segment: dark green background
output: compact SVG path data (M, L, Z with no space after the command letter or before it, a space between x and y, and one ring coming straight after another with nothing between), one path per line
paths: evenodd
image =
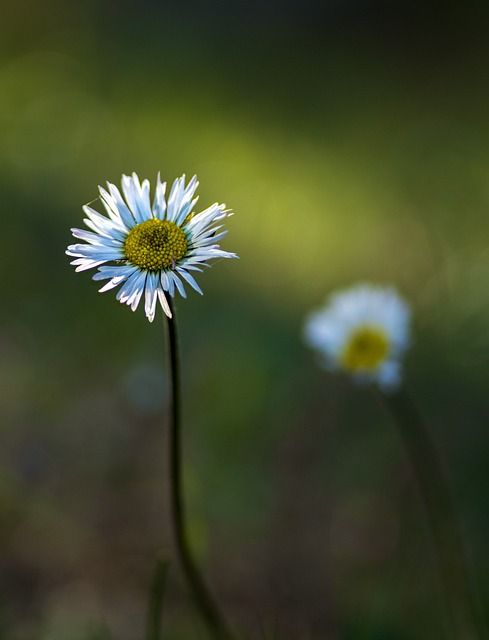
M112 292L100 296L88 273L75 275L64 252L73 226L83 226L81 205L97 197L97 185L134 171L154 184L158 170L166 180L199 174L201 206L221 201L236 210L222 247L240 254L240 261L221 261L198 279L206 295L177 301L183 354L186 488L194 550L229 616L249 639L282 639L395 640L446 638L443 609L423 509L395 428L373 396L318 368L300 340L304 317L333 290L364 280L396 285L413 306L415 340L406 362L406 380L428 422L453 487L484 608L489 606L488 506L489 216L489 9L486 2L394 3L369 0L265 2L85 2L8 0L2 8L0 48L0 187L2 195L0 365L0 635L11 640L143 639L146 600L156 552L170 542L165 512L165 405L164 333L162 315L153 323L117 303ZM175 569L168 584L164 639L194 639L203 633Z

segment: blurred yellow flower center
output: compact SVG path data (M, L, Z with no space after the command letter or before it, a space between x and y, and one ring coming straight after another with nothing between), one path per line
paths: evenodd
M386 358L389 348L389 341L384 331L376 327L368 326L363 326L356 330L350 337L344 348L342 356L342 362L345 369L355 372L361 370L374 370Z
M188 248L188 241L182 229L172 222L167 220L161 220L153 218L143 222L132 228L128 234L124 244L124 251L126 259L133 265L143 270L154 272L175 267L179 260L185 256Z

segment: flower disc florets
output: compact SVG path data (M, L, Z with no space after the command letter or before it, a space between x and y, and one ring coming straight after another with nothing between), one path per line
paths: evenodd
M188 246L187 238L181 228L167 220L151 219L137 225L130 230L124 244L124 252L127 259L131 264L147 271L155 272L165 269L175 268L176 264L185 256Z
M400 384L401 376L401 359L410 343L410 308L393 288L370 285L360 285L332 295L323 308L311 314L307 320L304 333L306 342L320 353L322 364L329 369L342 371L362 382L377 382L384 390L393 389Z
M363 326L354 331L350 337L343 350L342 359L344 369L353 373L363 370L375 370L385 359L389 350L389 340L384 330L378 328L373 326Z
M122 176L122 194L114 184L107 183L108 190L99 186L100 200L108 215L102 215L87 204L83 208L87 216L84 221L90 230L72 229L73 235L83 241L68 247L67 254L75 258L72 262L77 271L97 268L93 279L109 281L99 290L104 292L120 286L116 299L135 310L143 298L146 317L153 322L158 300L167 316L173 315L166 295L174 296L177 291L185 298L185 282L198 292L203 293L191 272L199 272L214 259L238 257L221 249L218 243L227 234L220 223L233 213L223 205L216 203L200 212L194 211L198 199L195 195L198 183L195 175L186 186L184 176L174 181L167 198L165 194L166 186L158 177L153 203L150 199L150 184L148 180L139 181L138 175Z

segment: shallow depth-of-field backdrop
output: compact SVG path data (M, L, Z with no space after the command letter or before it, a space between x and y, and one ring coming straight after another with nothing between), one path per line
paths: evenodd
M408 3L368 0L120 2L7 0L1 11L0 66L1 313L0 324L0 637L9 640L136 640L145 636L146 596L158 550L170 544L166 509L166 389L164 327L161 310L154 324L116 302L114 293L98 294L90 273L75 274L64 252L73 226L82 227L82 205L97 197L97 185L133 171L155 183L158 170L166 180L198 174L201 206L220 201L236 210L222 247L239 254L240 261L221 261L198 278L205 295L177 301L182 346L186 495L194 551L230 619L251 639L411 640L447 637L425 514L396 430L373 395L319 369L300 338L305 315L335 289L363 280L395 285L413 306L415 339L405 363L406 380L430 427L454 492L483 607L489 609L488 499L489 411L489 9L485 1ZM191 640L204 637L184 584L173 566L166 592L164 639Z

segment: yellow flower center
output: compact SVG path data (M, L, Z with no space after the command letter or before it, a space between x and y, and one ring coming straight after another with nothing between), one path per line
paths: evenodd
M124 251L126 259L133 265L138 267L142 270L154 272L175 267L179 260L185 256L188 248L188 242L183 230L171 221L153 218L136 225L130 230L124 244Z
M344 368L349 371L356 372L360 370L374 370L387 356L389 349L389 341L384 331L376 327L368 326L363 326L356 330L350 337L344 348L341 360Z

